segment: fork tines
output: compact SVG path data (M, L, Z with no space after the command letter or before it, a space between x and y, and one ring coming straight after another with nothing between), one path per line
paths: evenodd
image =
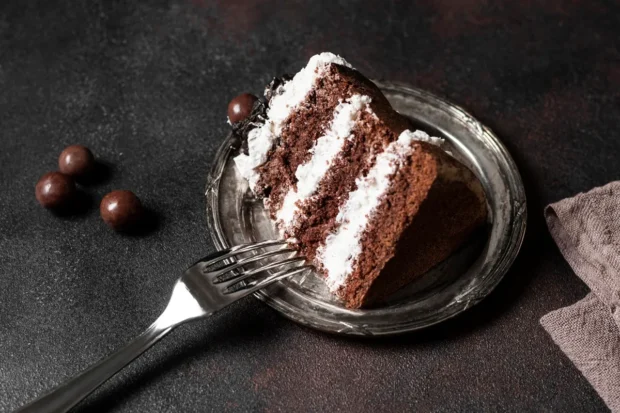
M261 289L273 282L305 271L313 267L309 264L299 265L306 261L305 257L293 255L296 251L288 246L286 242L281 240L273 240L250 244L243 244L222 251L219 256L203 263L203 272L214 286L221 290L225 294L237 294L245 295ZM258 253L259 250L278 246L282 247ZM254 255L243 257L243 254L254 253ZM260 262L272 258L270 262L262 263ZM287 259L285 255L292 255ZM213 268L219 264L220 268Z

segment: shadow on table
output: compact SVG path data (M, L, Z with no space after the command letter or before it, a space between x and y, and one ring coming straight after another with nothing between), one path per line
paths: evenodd
M111 163L104 160L99 159L95 162L93 170L87 175L76 179L77 183L83 186L87 187L91 187L98 186L108 183L111 179L114 171L114 167Z
M71 220L83 218L93 213L95 202L93 195L80 189L78 189L72 199L70 204L60 209L51 211L52 214L57 217L63 219Z

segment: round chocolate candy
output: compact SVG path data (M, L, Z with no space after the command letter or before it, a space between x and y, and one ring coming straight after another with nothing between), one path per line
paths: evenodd
M243 120L251 114L254 103L258 98L251 94L247 93L243 93L231 100L228 106L228 118L231 123L235 123Z
M93 170L95 165L95 160L91 151L83 145L71 145L64 149L60 155L58 161L60 171L65 174L70 176L79 177L85 176Z
M50 172L43 175L36 184L35 191L36 198L43 207L53 209L58 209L67 206L73 198L76 192L75 184L72 178L60 172Z
M143 208L140 200L133 192L126 190L116 190L105 195L100 204L100 214L103 220L112 228L119 231L129 230L140 221L143 213Z

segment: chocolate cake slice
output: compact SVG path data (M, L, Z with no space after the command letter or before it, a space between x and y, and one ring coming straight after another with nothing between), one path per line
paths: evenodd
M243 153L234 158L238 171L249 183L250 189L261 198L282 236L310 260L324 276L328 287L343 300L348 308L357 308L373 304L402 287L446 258L463 244L473 231L486 221L487 211L483 188L472 172L442 149L443 140L418 130L413 132L409 120L396 112L378 88L342 58L330 53L322 53L311 58L307 66L292 78L276 79L267 87L264 99L255 102L250 117L233 125L233 129L245 137Z

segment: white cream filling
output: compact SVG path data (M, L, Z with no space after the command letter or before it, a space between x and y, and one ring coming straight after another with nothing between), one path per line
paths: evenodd
M321 262L327 273L327 285L334 292L346 282L347 278L353 271L353 265L361 252L361 237L369 222L375 210L379 205L392 182L391 178L404 161L414 150L412 145L416 140L416 132L405 131L399 136L398 140L389 144L384 151L377 156L374 165L365 177L357 177L356 182L357 188L349 194L349 198L340 209L336 219L337 229L326 238L325 244L317 250L317 259Z
M411 139L419 141L427 142L434 145L441 147L445 142L443 138L429 136L426 132L419 130L413 132L409 130L404 130L399 137L399 138L405 135L410 137Z
M356 138L352 133L360 114L363 110L370 111L369 105L371 101L370 96L354 95L344 102L340 102L335 109L332 120L324 135L319 138L310 150L312 156L307 162L298 166L295 173L297 180L297 190L290 188L285 197L282 205L277 214L279 226L285 228L293 224L298 208L299 203L311 197L317 191L319 184L341 151L346 141Z
M331 53L326 52L314 56L310 59L306 67L296 74L293 79L281 85L274 97L270 100L266 121L262 126L254 129L248 134L248 155L242 154L234 158L237 169L241 175L249 181L250 187L253 191L260 176L254 169L266 162L268 153L276 140L280 135L285 122L298 105L302 102L314 86L317 80L325 71L328 66L333 63L349 67L352 66L342 58Z

